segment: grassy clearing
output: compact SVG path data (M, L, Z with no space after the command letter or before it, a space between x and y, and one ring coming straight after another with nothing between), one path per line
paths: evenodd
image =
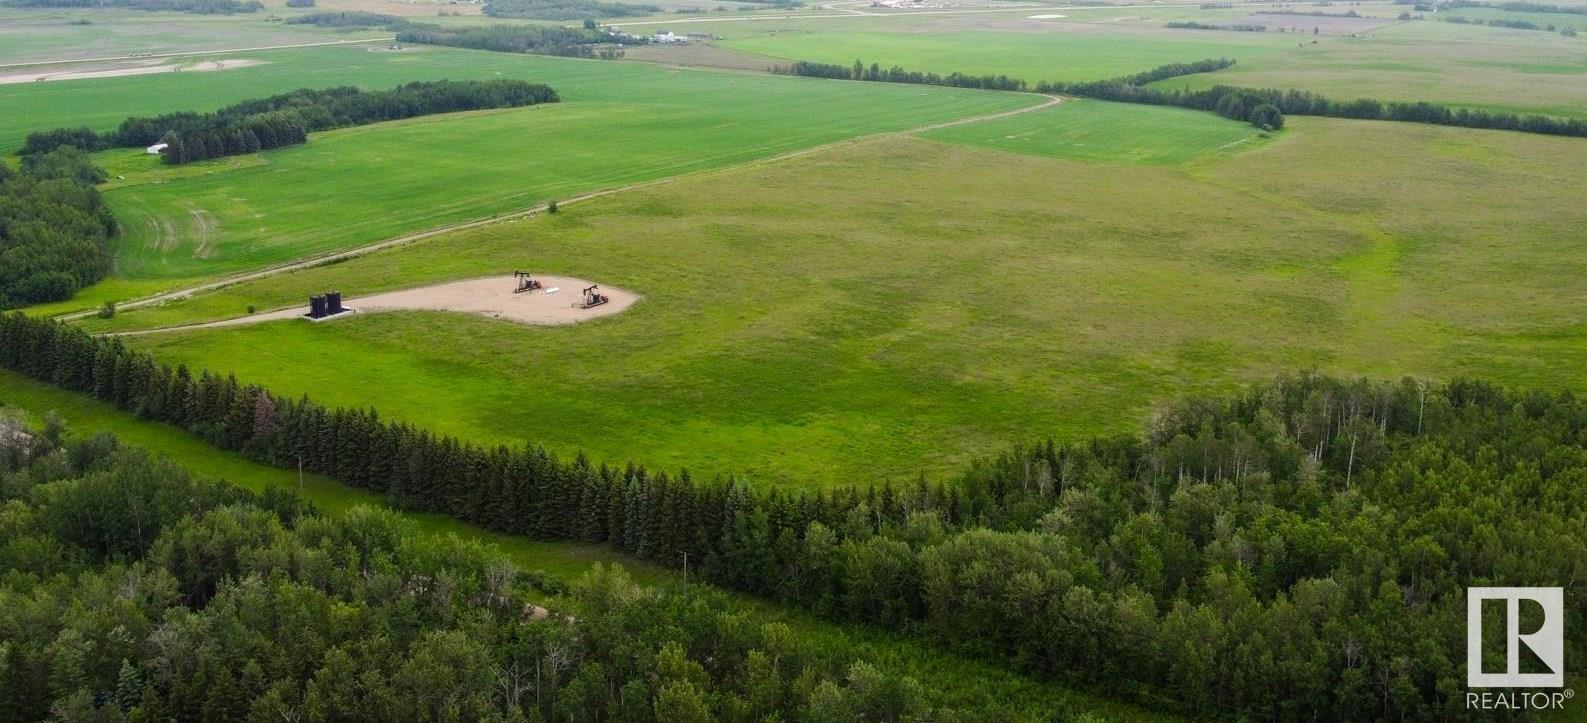
M1095 25L1066 24L1057 32L1011 32L961 31L928 33L890 32L885 29L856 30L851 27L764 29L758 26L739 30L722 44L735 49L774 57L851 64L855 59L938 73L1004 74L1034 83L1041 80L1081 81L1114 77L1145 70L1162 64L1228 56L1245 62L1291 44L1287 38L1270 34L1226 32L1180 33L1158 29L1139 30Z
M1208 113L1176 108L1152 109L1144 112L1139 106L1073 98L1056 107L991 121L950 127L923 134L929 138L1019 153L1090 161L1171 164L1247 150L1263 141L1255 127Z
M941 705L985 711L990 707L1019 720L1053 720L1089 712L1108 720L1173 721L1176 717L1070 690L1059 684L1029 679L992 666L941 653L929 645L900 635L856 625L839 625L740 595L732 595L733 602L759 623L777 621L788 624L797 634L820 646L851 651L856 658L871 660L921 680ZM75 434L110 431L128 443L169 457L200 475L225 479L256 492L271 484L296 488L298 480L294 473L252 463L236 455L216 449L174 428L146 421L92 399L45 385L0 369L0 408L19 408L36 420L46 412L56 413ZM537 542L472 527L440 515L405 513L422 533L455 536L495 545L522 568L542 570L565 581L572 581L596 563L621 563L639 582L652 585L677 585L679 575L601 546ZM365 504L381 504L380 497L313 474L305 475L301 492L323 510L334 513Z
M639 290L645 301L623 314L576 327L538 328L439 313L378 314L319 326L292 322L134 338L164 359L233 372L287 394L307 393L334 405L377 405L385 414L479 441L541 441L553 449L706 474L741 473L754 482L812 487L946 475L977 455L1041 437L1133 430L1164 395L1221 390L1281 370L1305 368L1393 377L1474 374L1541 387L1587 388L1578 360L1587 347L1580 300L1587 297L1587 263L1567 242L1587 220L1572 190L1583 186L1582 141L1400 124L1295 119L1291 131L1246 153L1184 166L1085 163L926 141L878 140L763 168L726 171L571 207L559 215L484 227L332 266L254 282L161 308L131 311L90 329L127 329L241 315L247 303L264 309L301 303L306 290L339 288L349 295L528 267Z
M458 221L534 206L549 199L733 164L869 133L893 131L969 115L997 112L1040 102L1032 96L909 86L837 83L811 79L660 68L646 65L431 49L396 54L339 46L258 54L268 64L217 73L119 78L109 83L83 81L0 87L0 97L41 104L3 107L20 128L65 124L64 115L99 100L97 117L120 117L156 108L201 107L301 86L354 82L375 86L423 77L517 77L549 82L563 94L566 103L532 108L447 115L318 134L306 145L249 157L223 159L170 170L139 150L118 149L100 154L99 161L114 173L106 198L125 227L116 270L120 278L184 280L278 263ZM79 308L113 297L92 290L79 301Z
M1566 117L1587 117L1587 43L1583 37L1571 38L1552 33L1424 21L1387 26L1358 38L1334 38L1245 61L1225 71L1161 81L1160 86L1198 88L1217 84L1304 89L1340 99L1368 97L1382 100L1425 101L1497 111L1545 114Z
M1036 103L1031 96L890 85L878 87L803 79L694 71L676 72L641 66L550 60L536 63L558 88L569 88L570 102L529 108L432 117L317 134L308 144L260 155L261 161L219 159L166 179L154 158L138 151L111 152L154 169L152 180L133 172L106 197L123 226L117 274L130 278L187 277L244 270L397 236L401 233L528 207L556 198L753 160L858 135L902 129L967 115L990 113ZM610 91L623 100L578 100L577 82L556 77L561 67L621 76L623 85Z

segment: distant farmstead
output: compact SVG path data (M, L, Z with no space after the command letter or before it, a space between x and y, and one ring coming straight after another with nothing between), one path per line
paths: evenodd
M167 148L169 144L161 142L151 145L146 148L146 152L149 154L157 155Z

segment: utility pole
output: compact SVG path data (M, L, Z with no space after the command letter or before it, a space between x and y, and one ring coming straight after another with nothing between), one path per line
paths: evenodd
M685 593L687 593L688 587L688 554L686 551L682 553L683 561L683 581Z
M303 461L301 453L297 455L297 466L299 482L299 486L298 490L300 501L303 496L304 490L304 484Z

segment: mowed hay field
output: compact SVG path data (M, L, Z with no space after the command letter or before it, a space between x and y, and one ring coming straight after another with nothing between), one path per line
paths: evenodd
M976 456L1047 437L1138 430L1154 404L1171 395L1224 389L1280 371L1310 368L1376 376L1477 374L1538 387L1587 388L1580 357L1587 349L1587 258L1578 246L1587 211L1574 198L1584 181L1579 140L1383 123L1293 119L1293 128L1274 141L1214 162L1183 165L1080 162L921 139L884 138L761 168L725 171L574 206L556 215L486 227L330 266L245 284L161 308L130 311L89 328L118 329L196 321L298 303L306 292L335 287L351 295L527 267L637 290L645 299L621 315L573 327L537 328L443 313L391 313L316 325L294 322L127 338L165 360L229 372L287 395L305 393L333 405L375 405L385 415L483 442L543 442L556 451L709 474L740 473L753 482L814 487L948 475Z
M1385 101L1423 101L1495 111L1587 118L1587 34L1569 38L1556 33L1416 20L1378 29L1359 37L1324 38L1321 42L1244 61L1227 70L1160 81L1157 86L1200 88L1220 84L1307 90L1338 99L1373 98ZM1587 32L1587 16L1581 16L1580 28Z
M407 232L534 206L552 199L756 159L867 134L907 129L968 116L996 113L1042 103L1037 96L930 87L826 82L812 79L476 52L423 50L413 57L451 69L476 59L475 75L517 77L546 82L558 90L565 102L520 109L442 115L315 134L308 144L252 156L222 159L170 169L138 149L116 149L97 156L118 178L107 185L106 199L124 226L118 245L117 274L123 278L181 280L248 269L385 239ZM191 90L218 93L230 76L263 88L281 82L272 63L190 79ZM361 59L382 55L350 47L286 53ZM86 81L62 83L84 97L98 86ZM269 82L246 75L257 68L273 75ZM92 289L76 303L98 302Z

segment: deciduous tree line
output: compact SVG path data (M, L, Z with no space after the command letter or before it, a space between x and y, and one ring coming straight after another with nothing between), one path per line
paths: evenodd
M601 44L642 44L644 40L606 32L599 29L533 25L496 25L484 27L443 29L438 27L413 27L398 33L397 39L402 42L440 45L505 52L528 53L569 57L596 57L595 46Z
M1587 7L1575 5L1561 5L1531 2L1523 0L1517 0L1505 2L1487 2L1480 0L1449 0L1438 4L1438 8L1446 10L1465 8L1492 8L1515 12L1522 12L1556 14L1572 14L1587 15Z
M0 429L0 721L629 721L633 722L951 720L951 712L932 709L919 683L860 660L848 646L811 642L780 623L758 623L710 590L667 591L637 587L620 568L597 568L569 588L539 573L521 571L493 548L425 535L394 512L362 507L333 517L319 515L292 495L273 488L258 496L224 483L201 480L104 435L61 443L58 426L28 435L6 425Z
M1211 111L1261 126L1263 117L1272 120L1275 110L1282 125L1282 115L1304 115L1423 123L1471 128L1506 130L1552 135L1587 137L1587 121L1456 108L1422 102L1384 102L1372 99L1337 101L1307 91L1271 89L1251 89L1220 85L1200 90L1171 90L1146 86L1147 83L1205 70L1189 70L1185 72L1162 72L1169 68L1189 69L1209 64L1225 67L1234 63L1231 59L1184 65L1168 66L1140 75L1108 80L1075 83L1043 82L1036 85L1038 92L1060 93L1107 100L1158 105L1170 105Z
M80 288L98 281L110 270L111 261L107 240L116 232L115 222L93 185L104 177L79 149L64 148L50 152L23 157L20 173L0 161L0 309L68 299Z
M1559 28L1554 23L1547 23L1540 25L1531 21L1503 19L1486 19L1468 18L1460 16L1441 16L1440 19L1448 23L1483 25L1512 29L1554 32L1559 31L1569 36L1575 33L1574 27Z
M609 2L602 0L491 0L485 4L484 13L493 17L516 18L529 18L564 21L608 17L643 16L659 14L664 10L655 4L641 3Z
M159 116L127 118L112 134L99 134L87 128L65 129L29 134L21 152L30 155L69 145L92 151L112 147L144 147L160 142L168 144L161 154L165 163L178 164L281 147L307 142L307 133L440 113L523 106L559 101L555 91L546 85L517 80L501 79L482 81L421 81L404 84L390 90L368 91L353 87L339 87L321 90L301 89L280 95L240 102L209 113L179 112Z
M180 426L260 461L310 469L384 494L403 508L446 513L490 528L545 539L607 543L665 565L689 564L691 573L725 586L808 608L829 617L914 631L949 648L1120 694L1172 699L1189 710L1269 720L1435 720L1463 716L1466 585L1558 586L1587 573L1587 403L1570 395L1512 394L1488 385L1348 382L1315 376L1282 378L1231 398L1190 400L1158 414L1145 434L1018 450L973 467L951 482L791 495L751 490L741 483L559 460L541 449L484 448L381 419L371 410L325 409L305 400L285 400L228 378L158 365L149 356L54 322L13 315L0 320L0 365ZM1568 597L1569 620L1587 615L1587 597ZM1570 631L1570 656L1583 651L1587 630Z
M1408 122L1579 137L1587 137L1587 120L1460 109L1424 102L1385 102L1372 99L1337 101L1304 90L1254 89L1220 85L1200 90L1149 88L1150 83L1190 74L1212 72L1233 66L1234 59L1209 59L1191 63L1169 64L1141 73L1108 80L1080 82L1042 81L1030 87L1024 80L998 76L968 76L957 73L946 76L894 68L884 71L874 63L868 67L858 60L853 66L803 61L772 68L775 73L828 78L926 84L987 89L1062 94L1120 102L1177 106L1212 112L1265 129L1282 129L1285 115L1303 115Z
M1252 32L1263 32L1267 29L1265 25L1255 24L1211 24L1192 21L1172 21L1165 23L1164 27L1174 29L1216 30Z
M946 75L906 70L898 66L884 69L876 63L867 66L858 58L852 66L800 60L786 66L775 66L770 70L774 73L788 75L881 82L935 85L993 90L1016 91L1026 91L1025 81L1001 75L989 75L975 76L956 72Z
M360 11L338 11L314 13L292 17L285 20L285 24L306 24L334 28L348 28L381 27L394 31L417 25L406 19L397 16ZM427 27L440 27L432 24Z

